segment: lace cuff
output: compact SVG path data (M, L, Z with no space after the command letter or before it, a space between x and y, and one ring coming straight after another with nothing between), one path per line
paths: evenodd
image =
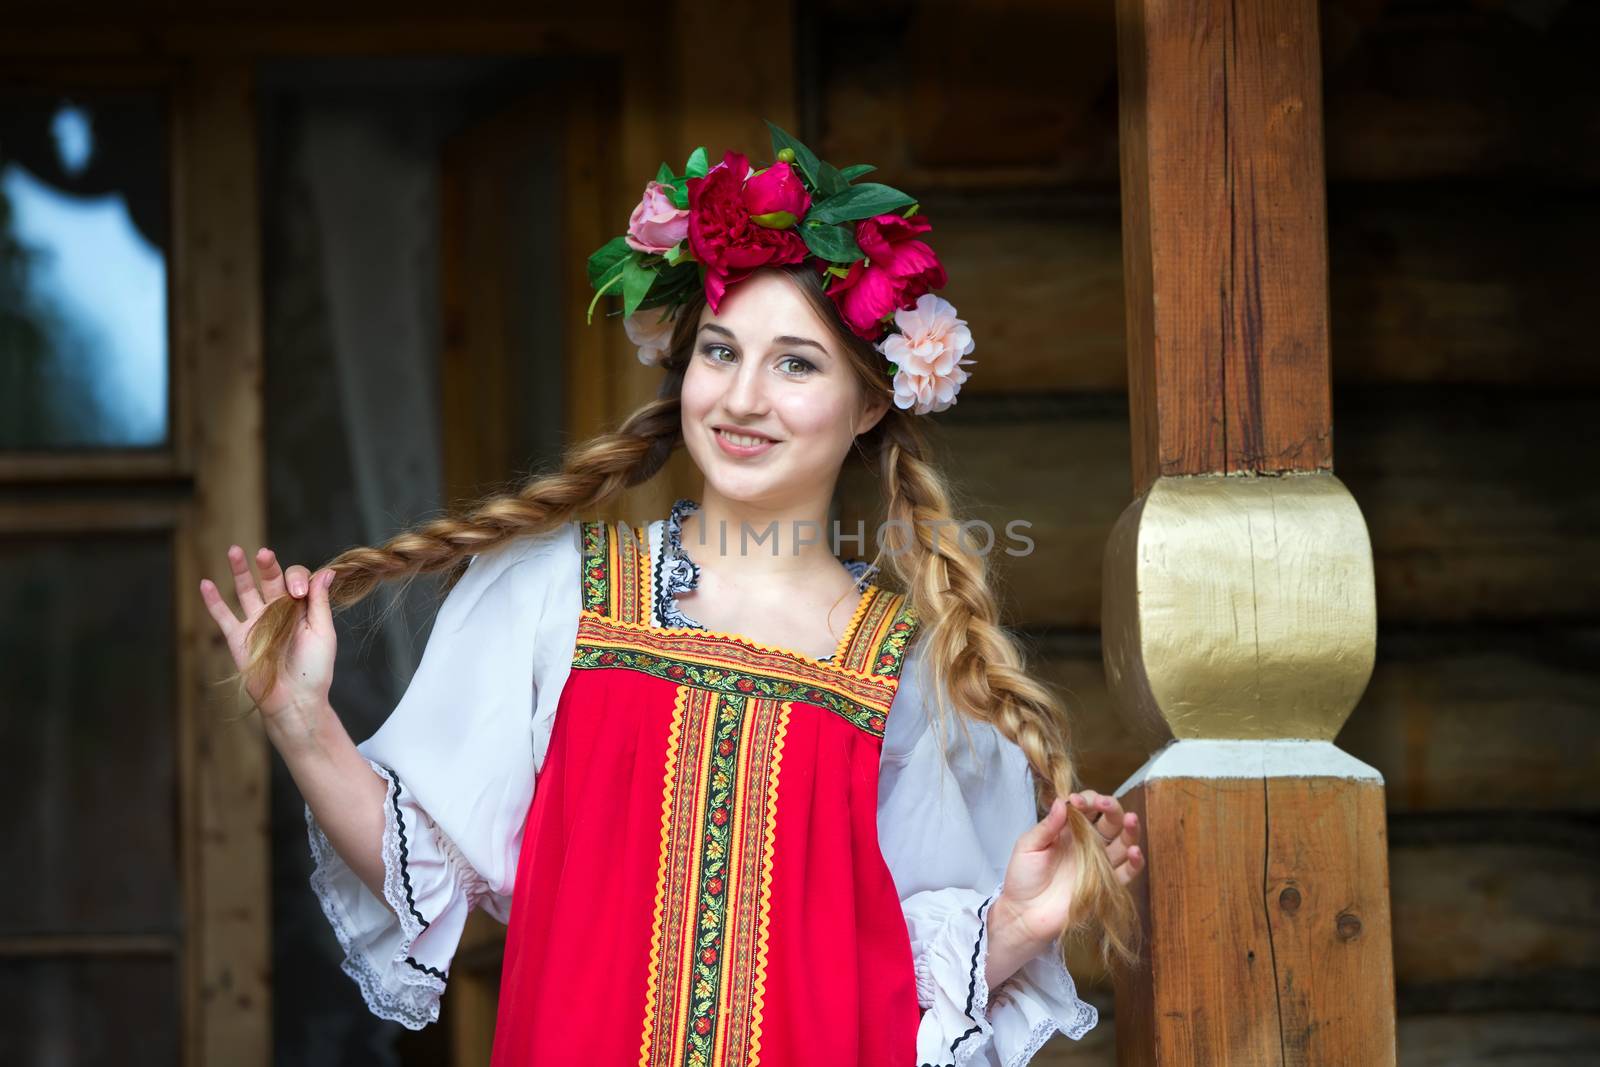
M310 882L346 956L341 969L357 983L371 1013L417 1030L437 1020L450 963L471 910L487 895L487 886L422 809L412 801L392 769L369 759L370 766L387 781L382 855L385 869L384 900L379 900L337 854L307 805L305 811L310 848L315 864Z
M1002 888L998 883L986 897L972 890L955 888L917 893L904 902L912 943L919 1003L925 1010L917 1038L918 1067L961 1067L972 1062L1017 1067L1027 1064L1057 1030L1077 1041L1098 1023L1098 1009L1077 997L1075 983L1060 959L1059 942L1028 961L991 994L987 982L987 912Z

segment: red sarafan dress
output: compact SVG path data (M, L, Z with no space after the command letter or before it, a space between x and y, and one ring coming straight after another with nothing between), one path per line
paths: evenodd
M878 841L879 768L886 720L916 621L902 595L868 583L834 655L826 660L704 629L652 626L647 529L582 522L582 610L572 664L524 827L509 919L492 1067L637 1064L641 1067L754 1067L758 1064L893 1067L914 1064L920 1013L906 917Z

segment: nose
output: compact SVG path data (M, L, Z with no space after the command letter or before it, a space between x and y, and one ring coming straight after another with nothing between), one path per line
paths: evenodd
M746 360L741 362L728 380L727 389L723 398L723 405L730 415L741 418L759 416L766 413L769 403L766 386L766 378L758 361Z

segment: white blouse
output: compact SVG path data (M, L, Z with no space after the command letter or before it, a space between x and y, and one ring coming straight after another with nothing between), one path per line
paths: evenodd
M449 968L472 908L508 922L523 828L575 647L581 606L580 543L576 521L476 555L439 610L419 667L397 707L377 733L357 747L386 781L383 900L374 896L330 845L308 805L305 814L315 867L311 883L345 953L342 969L356 981L371 1012L416 1030L436 1020ZM881 760L878 818L879 844L904 906L923 1014L917 1038L918 1067L975 1064L1021 1066L1058 1030L1077 1040L1098 1023L1097 1008L1080 999L1056 945L1030 960L991 994L986 981L987 909L999 891L1014 842L1035 820L1031 769L1020 749L988 723L953 729L946 759L929 724L930 674L913 640L888 717ZM658 566L668 520L648 525L653 575L670 571Z

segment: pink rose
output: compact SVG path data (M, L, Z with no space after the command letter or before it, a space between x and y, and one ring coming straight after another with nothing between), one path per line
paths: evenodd
M849 273L827 289L853 333L871 342L883 336L886 317L897 310L910 308L921 295L946 284L946 272L929 246L916 238L932 228L922 213L908 219L894 214L881 214L858 222L855 237L866 258L850 263Z
M921 414L945 410L954 403L957 392L970 375L961 365L976 362L963 358L975 348L967 322L957 316L954 306L931 292L917 297L914 307L895 312L895 323L899 332L890 334L877 348L884 356L898 366L894 379L894 398L897 406Z
M683 240L687 233L689 212L674 205L667 187L656 181L649 181L640 202L632 212L625 241L633 249L648 253L664 253Z
M751 175L747 157L731 151L703 177L688 179L689 211L688 241L695 258L706 266L705 287L708 304L715 313L728 286L738 282L760 267L801 262L809 254L803 240L795 229L773 229L754 222L749 200L764 208L775 203L792 202L792 192L785 190L781 176L772 180L772 185L759 185L747 201L745 180Z

